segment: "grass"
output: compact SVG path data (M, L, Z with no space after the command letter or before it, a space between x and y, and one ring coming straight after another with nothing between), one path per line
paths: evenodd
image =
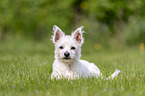
M64 79L56 81L57 80L51 81L50 77L52 70L52 65L54 58L54 53L53 55L54 48L53 44L47 40L36 42L27 39L23 40L19 39L9 40L9 39L3 42L0 42L0 95L3 96L7 95L12 96L50 96L95 96L93 95L102 96L145 96L145 59L145 51L141 51L137 48L126 49L120 50L104 50L106 49L98 50L92 50L88 51L88 44L84 45L82 51L82 59L84 59L94 63L99 67L104 77L107 77L113 73L117 68L121 70L119 76L112 80L105 81L100 79L91 78L87 79L72 80L68 81ZM87 50L87 55L86 53Z

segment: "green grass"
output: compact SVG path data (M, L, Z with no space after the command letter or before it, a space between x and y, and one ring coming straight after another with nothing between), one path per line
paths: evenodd
M50 78L52 70L52 65L54 58L54 53L53 55L54 48L53 44L48 40L41 41L37 42L30 40L25 40L17 39L15 40L7 40L3 42L0 42L0 95L3 96L7 95L12 96L50 96L48 95L57 96L95 96L93 95L100 96L144 96L145 94L145 51L141 51L137 48L118 50L114 50L116 51L102 49L102 50L90 50L87 48L91 48L89 44L84 44L82 51L82 59L95 63L100 69L104 77L107 77L113 73L117 68L121 70L119 76L112 80L105 81L100 79L91 78L87 79L72 80L68 81L64 79L56 81L56 80L52 81Z

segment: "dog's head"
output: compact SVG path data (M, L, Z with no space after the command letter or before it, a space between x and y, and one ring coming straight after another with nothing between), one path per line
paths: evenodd
M84 26L82 26L77 29L70 35L64 35L66 34L62 32L62 31L58 26L54 25L53 29L54 31L54 35L52 37L53 42L55 45L55 59L59 60L63 62L69 62L74 61L80 59L81 55L81 45L82 45L84 40L82 36L82 33L85 31L82 31L83 27Z

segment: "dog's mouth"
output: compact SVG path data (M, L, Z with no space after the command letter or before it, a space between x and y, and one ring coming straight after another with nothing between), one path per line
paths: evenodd
M69 57L65 57L62 59L68 60L72 58Z

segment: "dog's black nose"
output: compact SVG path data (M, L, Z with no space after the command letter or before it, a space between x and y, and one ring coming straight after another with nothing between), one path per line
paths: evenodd
M70 53L66 52L64 54L65 57L69 57L70 55Z

